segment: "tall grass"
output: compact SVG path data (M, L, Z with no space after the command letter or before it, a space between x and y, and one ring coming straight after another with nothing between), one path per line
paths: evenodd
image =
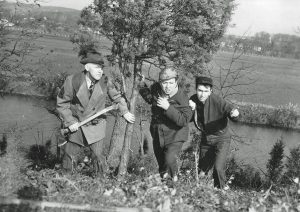
M240 122L252 124L264 125L272 127L293 128L297 128L299 124L299 110L298 106L290 103L284 106L273 107L260 104L242 103L237 103L239 106L241 114L239 118Z

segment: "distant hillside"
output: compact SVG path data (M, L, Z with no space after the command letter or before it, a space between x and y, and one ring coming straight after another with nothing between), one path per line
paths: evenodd
M6 18L10 19L10 18L14 13L14 19L18 19L19 21L22 19L31 18L31 19L40 21L43 20L47 23L62 25L75 26L80 16L80 12L79 10L67 8L50 6L41 6L30 4L18 4L5 1L1 1L3 2L0 2L1 7L0 9L5 11L1 14L2 18Z

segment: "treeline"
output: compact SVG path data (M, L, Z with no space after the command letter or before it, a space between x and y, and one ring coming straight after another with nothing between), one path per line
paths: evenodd
M289 58L300 59L300 37L298 36L286 34L270 34L266 32L260 32L252 36L245 36L225 35L222 39L220 49L224 51L235 51L233 50L243 51L244 53L261 55L268 56Z

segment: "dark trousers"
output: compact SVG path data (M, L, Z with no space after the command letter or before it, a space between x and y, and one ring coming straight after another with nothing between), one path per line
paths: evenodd
M177 142L165 145L161 145L159 141L160 140L153 139L153 148L158 164L159 168L159 172L162 177L166 173L168 173L172 178L177 174L178 170L177 160L183 144L183 142Z
M71 171L71 170L76 167L72 167L77 164L78 160L78 157L82 151L83 148L90 148L90 149L92 153L94 157L95 155L96 165L95 170L97 174L102 174L104 173L107 166L106 165L106 160L104 152L104 139L101 140L95 143L88 145L86 141L84 143L85 147L72 142L67 142L64 147L63 162L63 168L67 170L67 171Z
M225 186L226 178L225 172L226 168L226 162L227 156L229 153L230 146L230 142L231 138L229 137L222 137L212 142L212 143L206 140L206 138L202 139L200 147L199 164L199 169L207 174L213 167L213 172L214 186L219 188L223 188Z

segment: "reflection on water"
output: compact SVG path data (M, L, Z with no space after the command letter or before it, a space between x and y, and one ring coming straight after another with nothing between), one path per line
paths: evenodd
M46 142L47 139L55 140L55 134L59 123L58 119L47 111L46 107L49 107L54 102L49 102L43 99L16 95L7 95L0 98L0 133L6 132L16 128L19 129L23 129L21 135L22 140L29 144L34 144L40 141Z
M0 134L9 129L16 127L23 129L27 129L20 135L22 140L29 144L34 144L38 141L44 140L44 142L48 139L55 141L55 133L60 124L57 118L46 110L45 107L55 103L53 102L49 102L45 100L37 98L12 95L7 95L7 96L0 98ZM290 131L286 130L262 127L244 125L242 124L231 123L231 130L237 135L239 139L232 142L232 148L237 150L232 152L237 158L242 160L246 163L249 163L262 169L265 169L265 165L269 157L269 153L276 141L282 137L285 145L285 154L289 155L289 149L296 147L299 143L300 133L295 131ZM114 119L109 116L108 122L107 135L111 136Z
M300 143L300 132L291 130L287 130L275 128L261 127L256 126L233 123L230 124L231 128L234 133L237 137L233 140L232 145L233 149L237 150L233 153L237 158L242 160L246 164L251 164L264 170L267 162L270 157L269 153L276 142L281 138L285 146L284 154L287 156L289 155L289 149L297 147Z

